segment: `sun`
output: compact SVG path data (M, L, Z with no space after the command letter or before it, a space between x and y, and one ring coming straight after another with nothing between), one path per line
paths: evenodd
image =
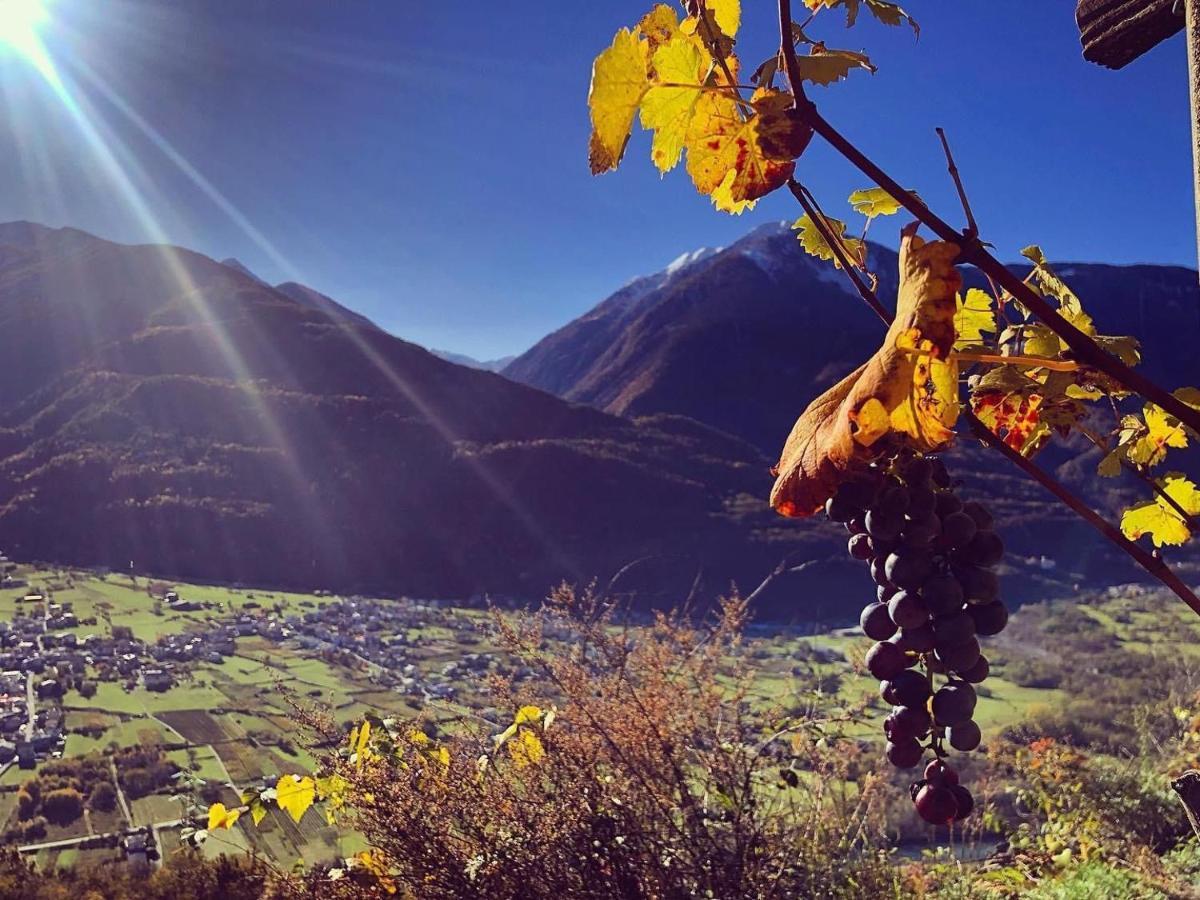
M47 22L49 15L45 0L0 0L0 48L9 48L27 56L37 53L41 50L41 44L38 34L39 29Z

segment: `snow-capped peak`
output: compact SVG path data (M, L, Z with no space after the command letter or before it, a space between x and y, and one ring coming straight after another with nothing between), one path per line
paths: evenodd
M710 257L719 252L721 248L702 247L692 251L683 253L674 260L665 268L664 273L668 276L672 276L687 267Z

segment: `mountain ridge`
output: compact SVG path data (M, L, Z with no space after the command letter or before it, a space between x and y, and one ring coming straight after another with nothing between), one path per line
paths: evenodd
M679 598L702 569L713 593L756 580L777 562L780 548L801 546L805 531L774 520L760 502L769 481L765 459L745 441L677 416L615 417L500 377L448 363L425 349L312 304L185 248L115 244L76 230L21 224L0 225L0 536L0 543L14 556L86 564L213 580L464 598L484 593L534 599L559 580L606 579L635 559L653 558L621 582L645 603L654 596Z

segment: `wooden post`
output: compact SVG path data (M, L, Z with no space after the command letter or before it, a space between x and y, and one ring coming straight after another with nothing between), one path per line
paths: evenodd
M1189 76L1191 127L1193 158L1193 180L1198 256L1200 260L1200 0L1186 0L1186 36Z

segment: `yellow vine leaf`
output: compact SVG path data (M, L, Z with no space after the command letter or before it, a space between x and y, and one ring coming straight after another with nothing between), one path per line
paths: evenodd
M798 239L805 251L814 256L827 261L832 261L837 268L842 268L841 264L830 245L826 240L814 221L809 215L805 214L793 223L792 228L798 232ZM846 235L846 223L825 215L824 220L830 232L841 239L851 262L857 264L861 261L865 246L862 240Z
M354 757L356 768L361 769L365 763L371 759L372 755L370 749L371 725L369 721L365 720L360 725L352 728L349 737L349 745L350 753Z
M252 820L255 826L259 825L268 812L267 808L260 793L252 790L247 790L242 793L241 797L242 801L247 807Z
M207 827L210 831L218 828L229 829L237 822L242 812L240 808L227 809L222 802L216 802L208 809L208 822Z
M1126 510L1122 516L1121 527L1124 534L1131 540L1136 540L1148 534L1155 546L1180 545L1187 541L1191 533L1187 522L1173 506L1163 497L1156 495L1153 500ZM1183 474L1176 472L1165 476L1159 483L1165 493L1181 507L1188 516L1200 515L1200 489Z
M724 34L731 38L735 37L740 27L741 19L741 5L740 0L707 0L706 5L708 9L712 14L716 23Z
M879 216L893 215L904 207L883 188L875 188L856 190L848 198L849 202L854 210L870 219ZM911 192L913 196L917 196L916 192Z
M996 329L996 319L994 309L994 301L990 294L977 288L972 288L967 291L965 297L957 297L957 311L955 317L955 328L958 337L954 346L957 351L983 344L983 333L994 333Z
M1128 417L1122 421L1122 445L1126 447L1125 457L1131 462L1141 467L1153 467L1162 462L1171 448L1180 449L1188 446L1187 432L1178 420L1154 404L1146 404L1143 408L1143 422L1139 423L1136 418Z
M299 823L305 813L313 804L316 798L316 785L314 779L308 776L300 776L292 774L284 774L278 781L276 787L276 801L279 808L289 813L295 822Z
M713 197L720 209L756 200L783 184L794 173L794 159L802 153L813 133L792 115L790 95L777 90L760 88L751 97L752 115L745 117L737 101L725 92L707 91L698 98L686 137L687 169L700 193Z
M662 83L650 87L642 101L640 119L643 127L654 132L651 151L652 161L663 174L675 167L681 157L696 104L703 91L703 83L711 62L698 37L676 34L656 50L652 59L656 80Z
M829 49L819 42L811 45L809 54L798 56L797 63L802 78L815 84L825 86L847 77L852 70L858 68L864 69L873 74L877 69L866 55L854 51Z
M874 18L883 24L894 27L907 23L919 37L920 28L916 20L898 5L887 0L804 0L805 4L810 10L815 11L826 8L846 7L847 27L852 27L856 22L861 6L865 5Z
M679 31L679 19L674 9L668 5L660 3L642 18L636 30L646 38L648 46L648 53L653 54L656 49L670 40Z
M589 162L593 175L616 169L623 155L638 107L650 85L647 69L649 44L641 40L638 30L621 29L616 34L610 47L603 51L594 61L589 97L592 130L589 145Z
M877 455L876 444L888 433L901 432L910 446L923 452L941 449L950 442L958 413L957 366L949 357L956 338L954 327L955 298L962 280L953 263L959 252L955 245L940 241L924 242L911 227L903 230L899 256L900 278L896 316L879 350L859 369L812 402L796 422L782 452L770 505L782 515L804 517L817 511L840 483L848 469Z
M346 778L334 772L328 776L315 778L316 797L326 805L326 819L329 825L335 824L337 813L345 807L350 784Z
M528 729L522 729L515 740L508 744L508 750L516 768L521 769L534 765L541 761L545 755L544 745L536 733Z
M541 708L533 705L527 705L521 707L517 712L514 718L514 724L518 725L527 724L533 724L539 721L542 716L542 712Z

